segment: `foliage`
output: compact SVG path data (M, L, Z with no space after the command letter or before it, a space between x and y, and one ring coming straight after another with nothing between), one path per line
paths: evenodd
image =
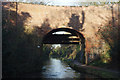
M53 48L51 52L50 51L50 56L59 58L64 61L65 60L77 60L81 62L81 63L85 61L81 61L84 59L80 59L84 56L81 54L80 45L75 45L69 44L71 45L61 45L61 47Z
M120 44L119 40L120 42L119 34L120 36L119 27L117 26L113 26L110 24L102 28L98 31L98 34L101 35L101 39L104 40L104 45L103 43L104 48L103 46L104 50L103 54L101 54L101 58L103 63L110 63L112 67L113 66L116 67L113 65L119 65L118 60L119 51L118 50L120 50L119 47L120 49L120 45L119 42Z
M25 30L24 28L25 24L24 23L30 16L30 14L25 12L22 12L22 15L17 14L16 11L10 11L3 6L2 17L2 60L3 66L2 64L3 70L3 77L14 77L23 75L28 72L33 72L37 70L40 70L40 67L42 67L42 62L41 62L43 58L41 58L40 54L40 48L36 47L41 44L38 42L42 39L40 37L33 33L32 34L28 34L23 31ZM18 20L16 23L16 15Z
M47 56L49 56L49 53L51 55L52 54L51 51L51 45L47 44L43 44L43 48L42 46L43 50L43 53Z
M103 63L109 63L111 60L110 51L110 47L106 42L104 48L105 49L103 53L100 55L102 56L100 56Z

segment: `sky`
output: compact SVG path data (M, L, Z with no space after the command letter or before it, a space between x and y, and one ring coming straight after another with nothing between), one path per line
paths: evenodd
M52 5L65 6L88 6L88 4L84 4L80 2L96 2L99 6L100 2L116 2L120 0L6 0L8 1L12 1L25 2L29 3L30 2L34 3L34 2L38 3L42 2L46 4L47 5Z
M57 32L52 33L54 34L71 34L71 33L64 31L59 31Z
M57 48L57 47L61 47L61 45L59 44L53 44L52 47ZM52 48L51 47L51 49L52 49Z
M57 5L66 6L70 6L73 5L71 6L77 5L79 0L44 0L44 2L45 2L49 5Z

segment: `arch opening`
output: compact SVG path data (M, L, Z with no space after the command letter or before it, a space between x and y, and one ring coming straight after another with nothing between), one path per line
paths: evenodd
M49 44L56 45L60 45L69 44L67 45L75 44L76 46L76 44L80 46L79 49L78 54L77 52L76 57L77 60L80 59L78 60L84 64L85 64L85 39L83 35L79 32L76 30L68 28L56 28L58 29L54 29L46 34L43 38L42 44Z
M73 29L65 28L57 28L59 29L55 29L49 32L43 37L43 42L42 40L43 44L79 44L85 42L85 40L82 34L77 31Z

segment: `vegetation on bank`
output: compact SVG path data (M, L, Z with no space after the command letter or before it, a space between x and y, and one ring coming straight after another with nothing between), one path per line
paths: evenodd
M100 38L104 41L104 45L103 48L104 46L104 51L101 53L100 58L96 60L91 63L89 63L89 65L101 67L109 69L112 69L119 70L119 66L120 66L119 62L119 58L120 46L120 37L119 39L120 33L119 31L120 29L117 25L117 24L113 26L112 24L111 26L112 23L102 28L98 31L98 34L102 37Z
M75 45L69 44L71 45L61 45L61 47L52 48L52 50L50 52L49 56L61 58L59 59L63 60L67 59L70 60L77 60L81 62L81 63L85 62L83 60L84 55L81 53L80 52L80 45Z
M30 34L25 31L25 26L27 26L23 23L26 22L27 19L31 17L29 13L23 11L21 15L16 13L16 11L9 10L4 7L2 7L2 76L3 78L8 77L19 77L24 76L24 74L32 72L40 71L41 67L42 67L43 63L45 57L42 54L42 58L40 52L41 46L39 49L38 45L40 45L41 37L32 32ZM13 8L15 7L14 5ZM17 22L16 20L17 18Z

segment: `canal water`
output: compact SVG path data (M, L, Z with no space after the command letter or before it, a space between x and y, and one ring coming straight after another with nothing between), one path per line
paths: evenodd
M85 74L78 72L74 70L70 67L69 66L69 65L62 61L58 59L54 58L50 58L50 60L48 60L45 64L42 69L42 78L96 78L96 76L92 75Z
M39 80L46 78L44 79L49 79L47 80L52 79L54 78L55 79L64 79L62 78L66 79L70 79L79 80L81 78L85 78L85 80L89 80L91 78L99 78L97 76L88 74L81 73L74 70L66 63L62 61L59 59L53 58L48 59L50 60L44 61L44 64L42 68L42 71L38 71L33 73L33 72L29 74L24 75L25 78L42 78Z

